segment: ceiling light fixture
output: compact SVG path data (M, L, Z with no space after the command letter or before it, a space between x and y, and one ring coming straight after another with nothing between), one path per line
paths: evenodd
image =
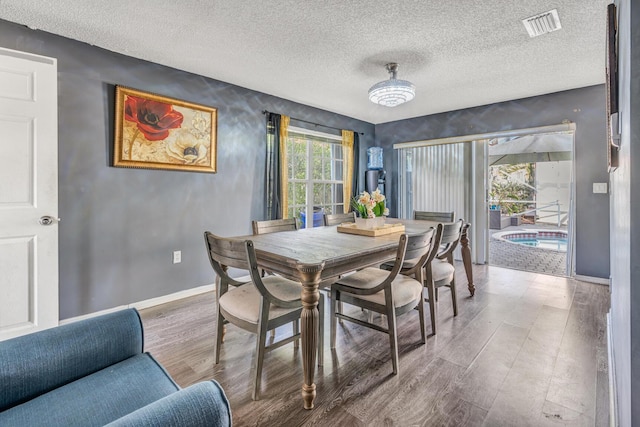
M404 80L398 80L397 75L398 63L387 63L386 68L391 76L389 80L385 80L375 84L369 90L369 100L377 104L389 107L393 107L412 100L415 96L415 87L411 82Z

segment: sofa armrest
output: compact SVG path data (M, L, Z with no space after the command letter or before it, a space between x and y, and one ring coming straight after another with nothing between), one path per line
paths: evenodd
M147 405L135 411L108 424L107 427L124 427L185 426L195 427L232 426L232 418L229 403L221 387L217 382L212 380L196 384L171 394L157 401Z
M75 322L0 342L0 412L54 389L105 368L142 352L143 348L143 333L141 320L136 310L128 309Z

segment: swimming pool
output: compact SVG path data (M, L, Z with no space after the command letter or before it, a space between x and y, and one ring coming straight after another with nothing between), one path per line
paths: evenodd
M524 231L518 231L499 233L493 236L499 239L511 243L535 247L542 249L553 250L561 252L567 252L567 232L560 230L526 230Z

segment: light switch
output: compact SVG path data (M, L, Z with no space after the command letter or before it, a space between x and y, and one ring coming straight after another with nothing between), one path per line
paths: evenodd
M608 192L607 187L607 183L593 183L593 193L596 194L600 193L601 194L605 194Z

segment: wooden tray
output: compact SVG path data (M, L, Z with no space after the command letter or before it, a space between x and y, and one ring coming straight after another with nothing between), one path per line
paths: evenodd
M337 232L367 236L374 237L390 234L399 233L405 232L405 228L404 224L397 223L391 224L385 224L381 227L376 228L372 229L364 229L358 228L355 223L344 223L337 226Z

